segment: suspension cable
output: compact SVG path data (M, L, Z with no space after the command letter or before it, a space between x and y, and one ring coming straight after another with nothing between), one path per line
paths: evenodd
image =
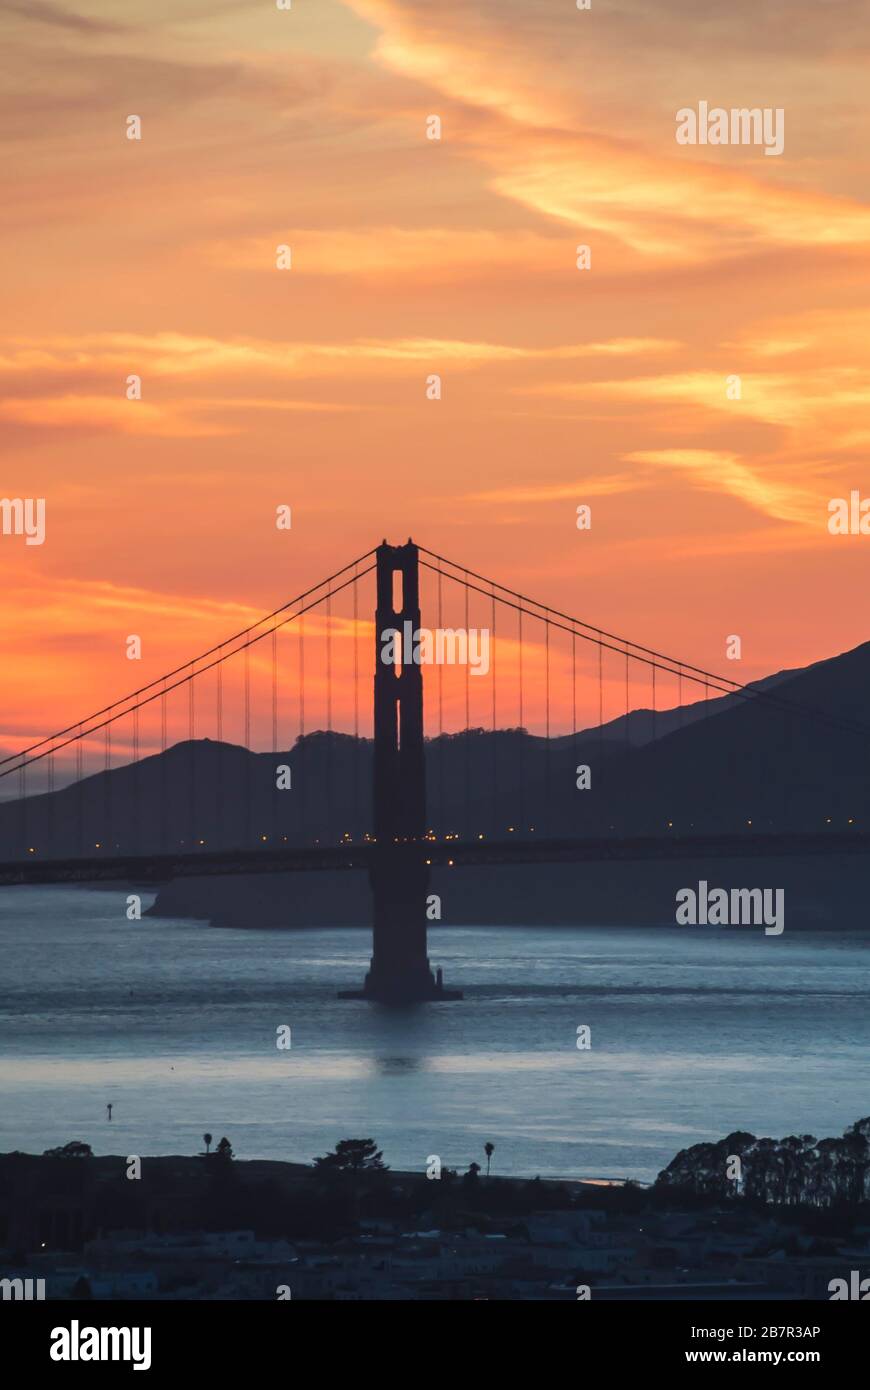
M0 759L0 767L11 761L15 761L70 733L75 729L92 723L120 705L124 705L151 690L162 681L164 684L192 666L204 661L215 654L221 652L223 648L250 636L257 629L303 601L311 595L330 584L336 579L375 553L373 548L344 566L326 579L306 590L248 627L227 638L195 657L143 686L86 717L56 732L41 739L17 752ZM354 574L341 588L364 576ZM253 644L267 633L262 633L251 639ZM370 566L363 574L367 574L375 566ZM92 732L96 731L104 725L97 725ZM140 701L140 707L149 701ZM275 626L284 626L283 622ZM202 670L211 669L203 666ZM340 592L337 588L334 593ZM308 607L317 606L313 604Z
M129 714L133 705L118 712L99 724L91 724L87 719L69 727L82 731L70 738L66 738L61 742L57 743L55 751L74 743L86 734L95 733ZM248 647L253 646L270 633L270 629L251 638L243 647L239 647L219 657L200 669L196 674L200 675L237 655ZM159 699L166 693L186 684L193 678L188 674L170 686L165 686L163 690L159 690L139 701L136 707L140 709ZM298 610L277 624L279 628L293 622L303 614L315 608L324 601L325 595ZM43 753L37 753L33 758L27 758L25 762L0 771L0 779L18 770L20 766L25 766L36 762L47 756L47 748ZM332 590L333 597L344 588L362 578L373 570L376 566L372 565L358 575L347 580L340 586ZM36 748L51 742L52 738L60 738L61 734L51 736L32 746ZM185 671L202 658L196 658L194 662L188 662L177 670ZM0 767L5 763L24 754L16 754L11 757L0 761ZM211 650L220 652L232 639ZM113 705L105 707L108 711L126 702L118 701ZM86 730L81 729L83 724L90 725ZM153 682L148 686L142 690L150 690ZM169 679L168 675L162 678L164 682Z
M571 618L532 600L516 595L521 600L519 604L500 596L498 601L514 609L522 608L522 603L529 603L551 615L556 614L566 622L558 621L552 616L547 619L551 626L569 633L585 627L589 632L576 631L581 640L598 643L607 649L622 655L631 647L630 658L644 665L656 664L659 669L669 674L696 673L687 675L687 679L702 686L706 678L708 688L736 698L767 704L805 717L818 719L843 732L857 733L870 738L870 726L836 717L824 710L792 701L751 684L742 685L730 679L677 660L662 656L627 639L614 637L619 646L587 634L603 632L580 620ZM469 588L489 596L491 590L480 588L469 581ZM535 613L530 609L521 609L528 615L543 621L540 613ZM464 583L456 576L445 572L445 577L457 583ZM497 584L504 594L515 592ZM421 564L431 568L427 561L421 560ZM486 584L491 585L492 581L485 579Z

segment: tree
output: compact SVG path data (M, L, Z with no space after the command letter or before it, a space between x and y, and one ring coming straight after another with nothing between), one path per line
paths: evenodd
M218 1143L215 1153L215 1157L227 1162L233 1159L234 1155L230 1142L225 1136Z
M487 1178L490 1174L490 1170L491 1158L494 1151L494 1144L490 1142L487 1142L484 1147L484 1151L487 1159Z
M209 1133L205 1133L203 1136L203 1140L205 1144L206 1148L206 1154L208 1155L210 1151L210 1146L213 1141L213 1136Z
M370 1138L365 1139L346 1139L338 1142L334 1151L313 1160L314 1167L321 1170L358 1173L376 1171L386 1171L387 1167L382 1160L382 1152L377 1149L376 1142Z
M48 1157L71 1158L92 1158L93 1154L91 1146L81 1141L72 1141L66 1145L44 1151L43 1156Z
M462 1185L465 1191L467 1200L476 1202L480 1191L479 1176L481 1169L480 1165L472 1161L462 1179Z

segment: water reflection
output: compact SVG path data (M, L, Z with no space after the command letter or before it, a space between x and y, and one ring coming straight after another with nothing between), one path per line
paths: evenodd
M382 1076L403 1076L425 1071L429 1069L430 1058L420 1055L406 1055L402 1056L376 1056L371 1059L374 1072Z

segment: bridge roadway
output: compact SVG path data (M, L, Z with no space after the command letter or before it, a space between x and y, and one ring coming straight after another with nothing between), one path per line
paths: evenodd
M395 856L421 855L433 866L615 862L693 859L763 858L870 853L870 832L824 830L820 831L747 834L617 836L564 839L536 839L421 841L385 846ZM371 842L330 846L279 847L141 855L122 855L40 860L37 854L23 861L0 862L0 886L120 881L159 884L176 878L303 871L366 870L379 847Z

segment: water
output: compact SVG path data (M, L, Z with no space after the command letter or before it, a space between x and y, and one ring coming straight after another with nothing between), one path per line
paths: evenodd
M157 1155L200 1151L203 1132L229 1137L238 1156L309 1161L344 1137L375 1137L392 1168L422 1169L432 1153L453 1167L482 1162L484 1142L494 1142L493 1172L532 1176L653 1178L679 1148L740 1129L775 1136L792 1133L836 1134L870 1110L866 1060L870 1029L870 933L766 935L756 928L592 929L453 928L430 931L430 955L465 1001L398 1012L334 998L337 990L359 984L369 959L369 933L345 929L307 931L219 930L191 921L126 920L126 892L34 887L0 892L0 1149L36 1152L78 1138L100 1153ZM275 1032L284 1023L292 1028L292 1050L278 1051ZM576 1049L577 1026L592 1027L592 1051Z

